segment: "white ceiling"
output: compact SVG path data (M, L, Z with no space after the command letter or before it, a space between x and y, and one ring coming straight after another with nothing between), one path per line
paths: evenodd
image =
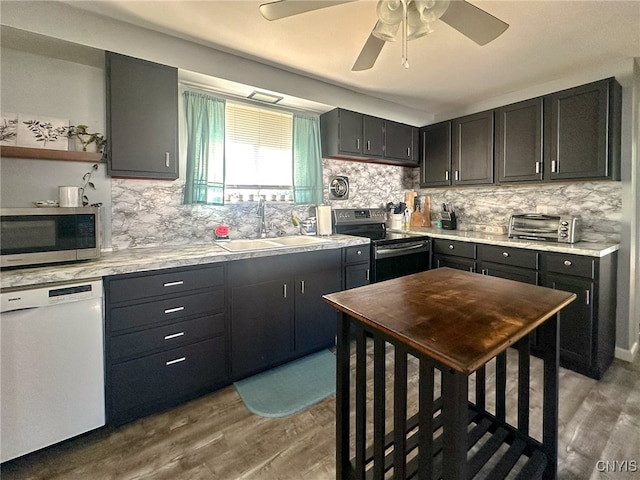
M260 1L151 1L73 0L65 3L123 21L182 38L379 98L436 115L491 98L571 75L598 65L640 56L640 1L563 1L514 1L474 0L470 2L511 25L502 36L485 46L479 46L442 22L436 23L432 34L409 43L409 70L400 65L400 46L399 42L386 44L375 66L365 72L352 72L351 68L376 21L375 0L360 0L271 22L264 19L259 12Z

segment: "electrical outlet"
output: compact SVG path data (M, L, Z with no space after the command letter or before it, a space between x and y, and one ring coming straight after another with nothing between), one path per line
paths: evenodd
M537 205L536 208L536 213L543 214L547 214L548 212L548 206L546 205Z

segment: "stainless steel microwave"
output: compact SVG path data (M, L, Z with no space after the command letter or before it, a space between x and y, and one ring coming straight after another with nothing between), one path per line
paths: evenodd
M93 259L100 257L100 209L95 207L63 208L0 208L0 264L0 268L18 267Z

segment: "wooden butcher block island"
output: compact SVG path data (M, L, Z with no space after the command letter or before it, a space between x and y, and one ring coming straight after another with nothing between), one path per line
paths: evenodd
M324 296L324 300L340 311L337 352L337 475L338 479L369 478L472 479L475 475L492 480L508 477L527 479L537 478L552 479L557 477L558 421L558 323L556 314L575 299L575 294L447 268L441 268ZM542 437L540 441L530 436L530 346L534 341L543 361L544 389L542 396ZM517 387L507 389L507 350L513 346L518 367L509 369L517 378ZM517 401L517 421L508 424L507 403ZM355 337L355 378L351 378L351 344ZM417 363L418 385L413 385L407 371ZM392 413L392 421L386 418L387 409ZM355 404L353 420L350 409ZM411 412L407 405L417 406Z

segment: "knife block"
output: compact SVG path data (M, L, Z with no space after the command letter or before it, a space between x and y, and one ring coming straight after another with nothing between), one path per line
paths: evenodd
M441 212L441 218L442 228L446 230L457 230L457 221L456 217L455 212Z

